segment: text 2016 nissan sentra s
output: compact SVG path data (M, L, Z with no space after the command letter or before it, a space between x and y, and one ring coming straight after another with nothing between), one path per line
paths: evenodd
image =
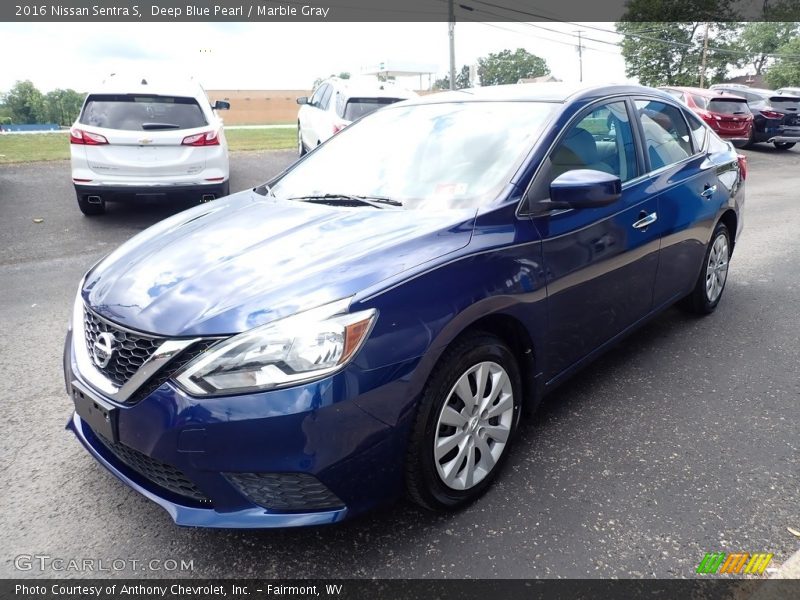
M543 84L443 93L390 106L350 126L265 185L180 213L139 234L92 268L79 285L65 351L66 382L76 408L69 426L90 453L117 477L166 509L178 524L215 527L277 527L334 523L405 494L424 507L441 510L460 507L484 493L510 452L523 405L534 406L546 392L653 315L679 301L699 314L713 312L723 292L730 258L742 226L746 161L687 109L662 91L630 86L580 88Z

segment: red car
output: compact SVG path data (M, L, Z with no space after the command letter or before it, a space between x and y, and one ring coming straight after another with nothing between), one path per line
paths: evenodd
M662 87L661 89L681 100L697 114L722 138L734 142L737 146L746 144L750 137L754 118L745 98L727 92L689 87Z

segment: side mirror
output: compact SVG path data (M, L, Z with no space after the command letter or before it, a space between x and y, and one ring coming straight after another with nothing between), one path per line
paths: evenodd
M214 110L229 110L230 108L230 102L217 100L214 104L213 107Z
M578 169L565 172L556 178L550 185L550 199L537 203L537 208L546 210L555 209L581 209L602 207L613 203L621 197L621 181L618 176L595 170L585 169Z
M296 103L299 105L305 105L310 104L309 101L308 97L305 96L296 98Z

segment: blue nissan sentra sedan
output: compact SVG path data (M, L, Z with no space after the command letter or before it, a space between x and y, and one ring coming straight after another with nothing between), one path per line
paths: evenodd
M264 185L180 213L139 234L94 266L79 284L64 354L65 380L76 409L68 425L88 451L118 478L163 507L179 525L214 527L281 527L335 523L405 494L428 510L456 509L479 497L497 476L513 442L523 407L534 408L543 395L655 314L676 303L700 314L711 313L720 301L732 252L741 231L746 161L689 110L664 92L635 86L579 87L538 83L442 93L393 105L354 123Z

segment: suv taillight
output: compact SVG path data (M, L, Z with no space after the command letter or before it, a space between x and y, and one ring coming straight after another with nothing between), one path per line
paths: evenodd
M220 145L218 131L208 131L185 137L181 144L191 146L207 146Z
M739 168L740 176L742 180L745 180L747 176L747 160L745 155L739 154L737 156Z
M779 119L783 118L783 114L779 112L766 109L768 110L762 110L760 111L763 116L769 119Z
M333 125L333 132L334 136L336 134L345 128L348 124L349 123L343 122L335 122Z
M102 135L90 132L75 128L70 129L70 144L87 145L104 145L108 144L107 139Z

